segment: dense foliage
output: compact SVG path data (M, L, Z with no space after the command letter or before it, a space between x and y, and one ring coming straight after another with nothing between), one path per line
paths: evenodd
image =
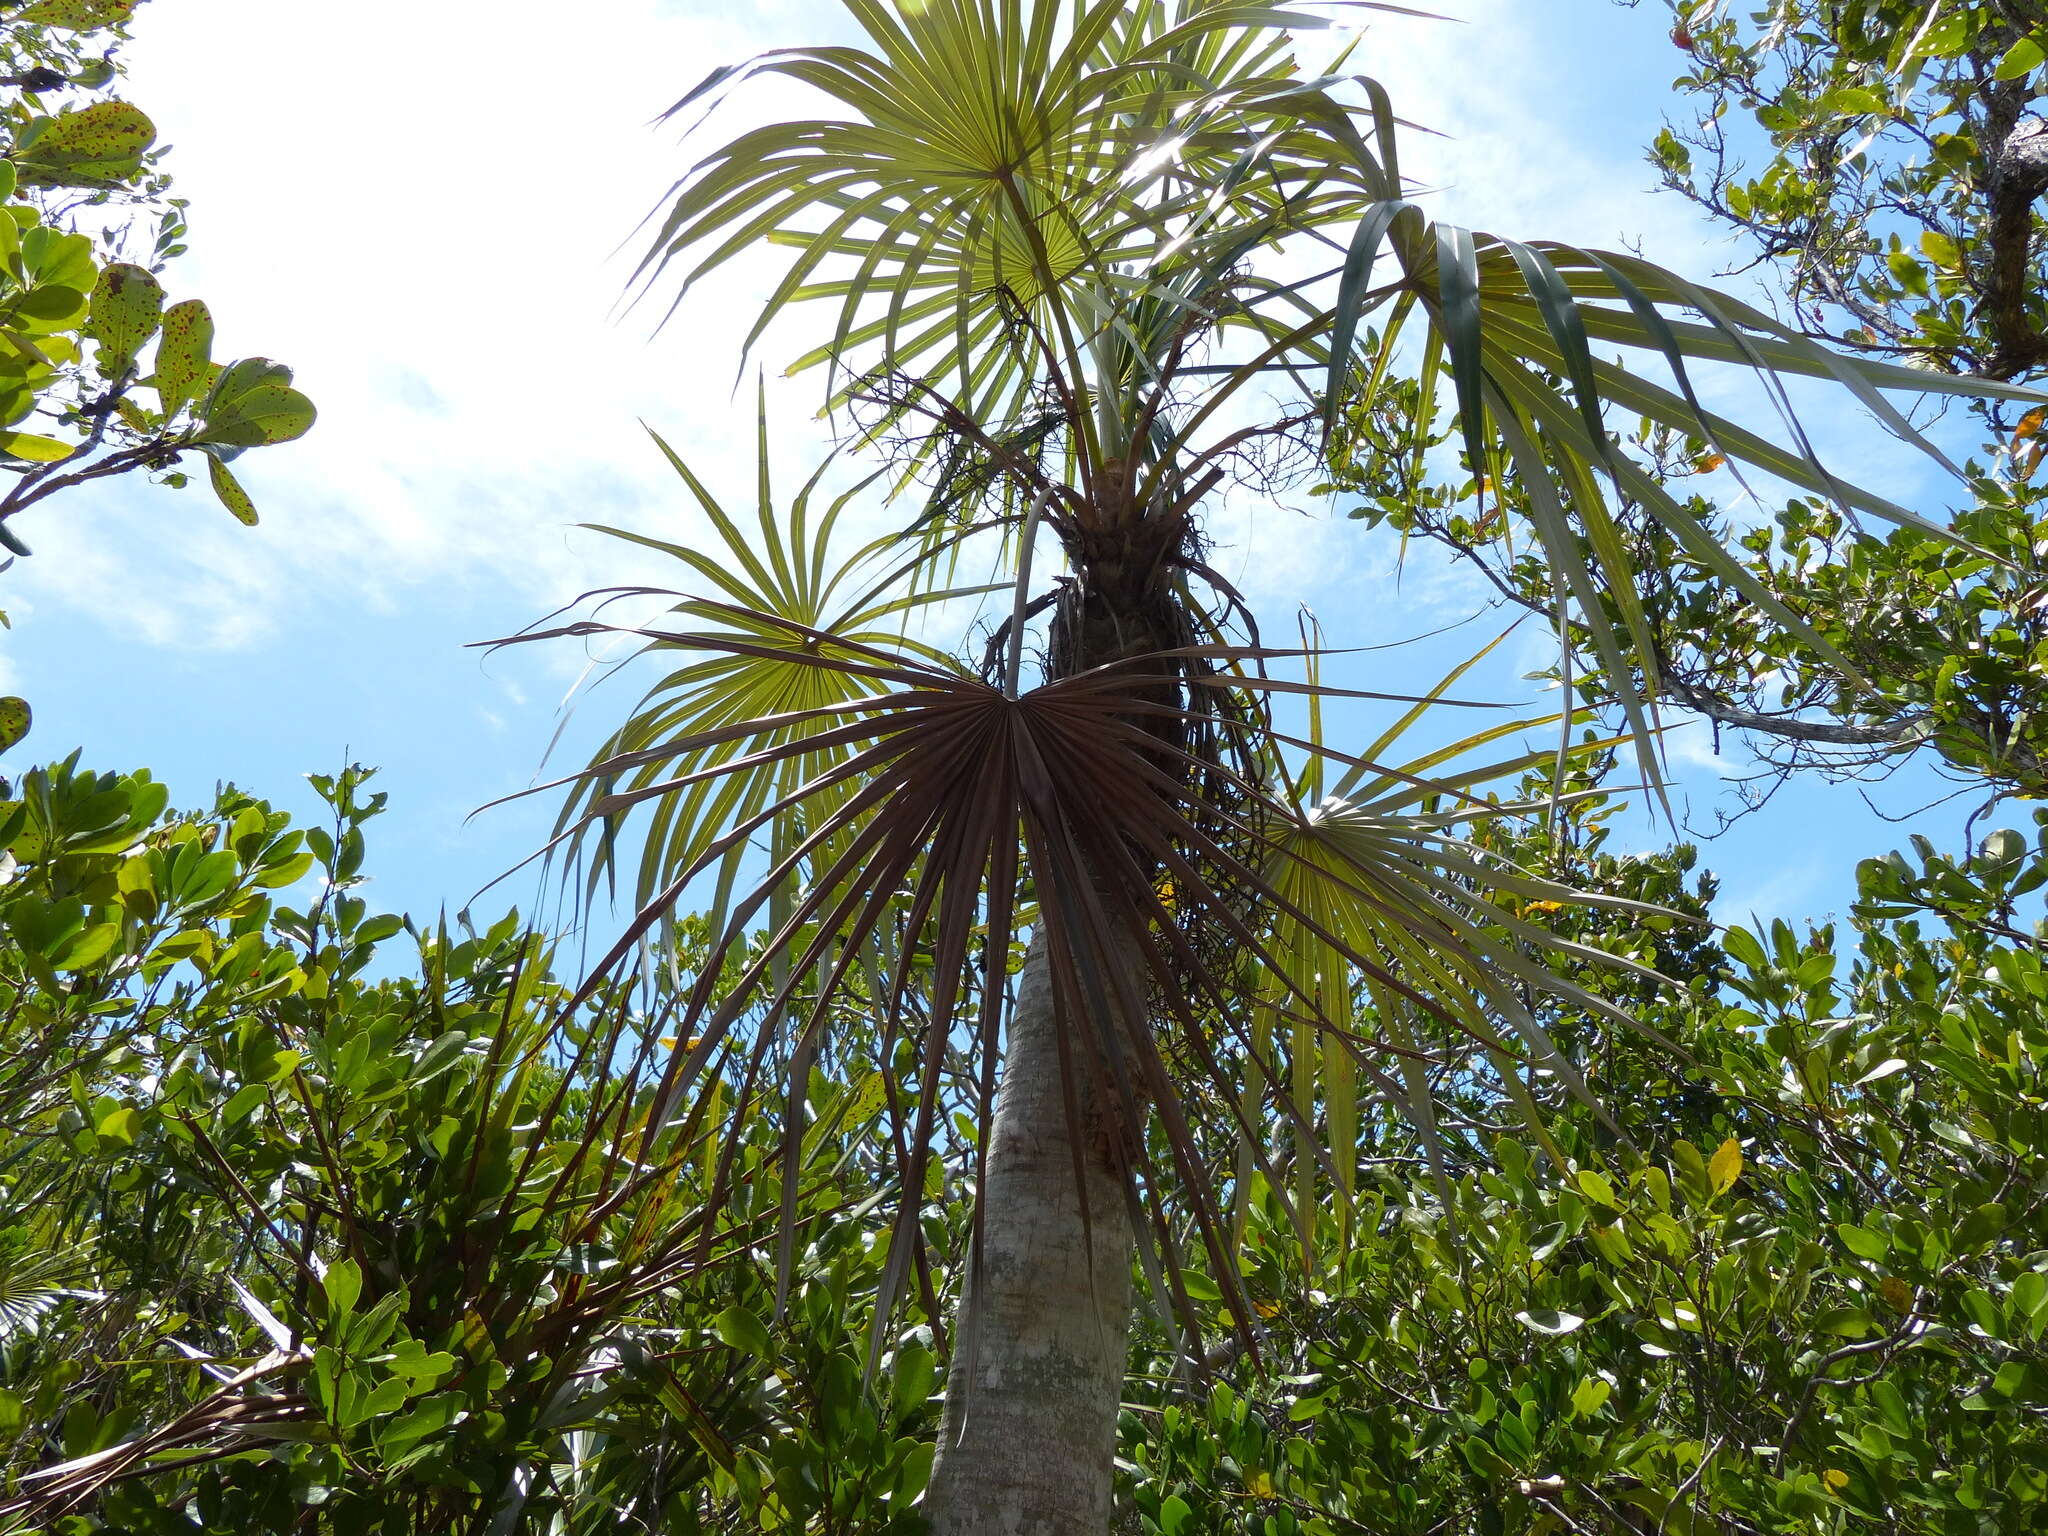
M888 1238L869 1185L899 1121L886 1076L857 1054L814 1069L801 1201L805 1237L783 1313L773 1297L778 1139L750 1137L729 1216L706 1232L702 1193L719 1170L702 1154L635 1175L629 1149L650 1090L636 1074L664 1005L639 986L556 1025L549 949L514 921L448 933L369 913L358 890L376 798L357 769L319 783L333 820L307 830L233 789L205 814L167 814L160 784L60 764L25 775L6 805L0 992L7 1068L0 1092L0 1406L14 1515L48 1531L885 1530L910 1512L929 1466L951 1264L886 1339L869 1337ZM1214 1379L1189 1373L1162 1331L1134 1363L1121 1449L1130 1528L1176 1532L1596 1530L2026 1532L2048 1497L2048 1219L2041 1182L2048 973L2017 909L2048 881L2048 836L2001 832L1961 864L1928 850L1867 862L1847 929L1724 933L1565 911L1536 914L1576 939L1657 964L1689 985L1625 998L1686 1053L1677 1059L1591 1015L1548 1017L1619 1122L1611 1128L1540 1077L1552 1152L1513 1129L1483 1063L1443 1053L1440 1183L1409 1119L1383 1104L1362 1128L1355 1209L1322 1200L1315 1267L1260 1176L1244 1192L1239 1270L1264 1322L1256 1361L1224 1338L1221 1288L1192 1270L1183 1282L1211 1314ZM1582 800L1562 830L1511 834L1520 858L1695 916L1711 888L1689 849L1625 858L1601 850L1606 802ZM958 1255L968 1161L935 1170L926 1217L935 1253Z
M1667 184L1745 234L1757 258L1780 266L1798 323L1843 343L1952 371L2015 377L2048 365L2048 310L2043 301L2048 229L2037 202L2048 186L2048 20L2027 0L1773 0L1753 7L1724 0L1673 0L1673 42L1689 56L1678 82L1686 108L1657 138L1652 154Z
M1133 1502L1149 1528L1170 1532L1691 1531L2030 1532L2048 1512L2048 1191L2042 1187L2048 983L2036 934L2014 930L2014 905L2048 881L2048 817L2030 837L2005 830L1960 863L1926 849L1863 864L1856 914L1845 929L1730 929L1709 943L1554 915L1593 944L1636 948L1688 982L1685 993L1631 1000L1685 1052L1679 1060L1586 1021L1558 1020L1618 1127L1554 1094L1555 1158L1500 1122L1498 1098L1468 1085L1444 1126L1451 1177L1440 1190L1396 1117L1370 1129L1356 1241L1305 1275L1295 1235L1269 1201L1253 1201L1241 1263L1270 1315L1264 1372L1243 1361L1209 1391L1152 1386L1124 1420ZM1615 858L1582 819L1579 838L1551 849L1598 883L1696 912L1712 880L1690 881L1694 850Z
M173 813L148 775L93 775L68 762L25 774L0 812L0 1028L0 1427L9 1486L0 1513L57 1531L683 1530L746 1523L876 1531L917 1497L930 1463L931 1330L878 1342L879 1384L863 1390L877 1239L861 1199L887 1097L874 1066L845 1061L818 1083L803 1160L803 1215L835 1214L803 1256L779 1334L756 1245L779 1205L774 1141L757 1134L735 1166L720 1169L701 1136L686 1156L638 1164L660 1032L642 997L601 995L565 1019L548 948L509 916L485 931L418 928L368 911L361 893L368 823L382 805L359 769L315 781L333 820L306 830L234 789L204 813ZM703 1192L715 1178L736 1186L728 1219L706 1227Z
M1673 118L1650 149L1666 183L1733 234L1731 275L1757 275L1787 325L1861 355L1899 359L1929 371L2036 381L2048 363L2040 303L2048 284L2048 122L2042 18L2006 0L1937 0L1937 4L1779 0L1754 8L1709 0L1672 0L1673 42L1685 53ZM1930 524L1877 531L1837 494L1783 496L1743 478L1716 436L1640 423L1632 447L1700 521L1742 550L1748 593L1670 532L1644 497L1625 497L1614 526L1640 580L1641 629L1629 631L1621 598L1608 594L1604 624L1631 640L1633 666L1675 703L1743 736L1763 760L1752 791L1759 800L1793 767L1852 777L1886 773L1914 752L1988 793L2043 791L2041 721L2028 692L2044 656L2038 590L2046 413L2028 402L1992 400L1915 418L1961 470L1962 507L1917 507ZM1546 563L1495 516L1470 461L1453 475L1421 450L1447 442L1424 391L1412 381L1356 401L1329 468L1351 516L1436 540L1487 574L1505 602L1560 620ZM1567 617L1580 679L1591 679L1599 629L1581 616ZM1522 492L1508 480L1500 493L1512 506Z

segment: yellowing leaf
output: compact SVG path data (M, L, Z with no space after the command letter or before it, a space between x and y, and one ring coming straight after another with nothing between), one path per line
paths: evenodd
M207 306L196 298L172 305L164 311L155 363L154 382L167 418L203 391L211 365L211 346L214 328Z
M29 185L117 180L133 173L140 157L156 139L154 124L139 109L121 101L104 101L54 117L17 162L22 181Z
M19 742L28 732L32 718L30 707L24 699L16 696L0 697L0 751L5 751Z
M70 456L74 446L48 437L24 432L0 431L0 454L41 463L57 462Z
M258 513L246 491L221 461L209 456L207 463L210 484L221 502L235 517L246 525L253 526L258 523Z
M2040 433L2044 425L2048 423L2048 407L2035 407L2024 415L2016 425L2013 434L2013 443L2015 447Z
M109 379L117 379L129 370L139 349L157 329L163 311L164 293L159 281L146 269L127 263L111 263L101 273L93 290L86 334L99 345L98 365L101 373Z
M1709 1160L1708 1171L1715 1194L1725 1193L1736 1181L1743 1171L1744 1163L1740 1141L1731 1137L1724 1141Z
M1839 1490L1847 1486L1849 1478L1845 1472L1837 1468L1827 1468L1823 1475L1825 1481L1830 1490Z
M39 25L74 31L91 30L110 26L130 20L138 0L39 0L13 18L12 25Z

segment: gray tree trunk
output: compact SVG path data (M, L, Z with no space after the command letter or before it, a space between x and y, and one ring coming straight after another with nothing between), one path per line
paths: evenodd
M934 1536L1106 1536L1110 1525L1116 1428L1125 1365L1133 1242L1122 1179L1113 1163L1111 1135L1086 1089L1080 1041L1075 1041L1089 1229L1084 1229L1062 1091L1053 997L1043 945L1034 943L1020 975L991 1135L983 1201L981 1287L963 1300L961 1324L956 1326L937 1457L924 1507ZM978 1328L977 1358L969 1380L967 1327Z

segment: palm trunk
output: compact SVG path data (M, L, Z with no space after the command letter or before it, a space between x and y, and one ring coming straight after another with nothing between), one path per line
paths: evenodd
M1108 1536L1112 1514L1114 1450L1126 1359L1134 1242L1116 1107L1096 1102L1092 1028L1069 1029L1070 1070L1081 1123L1070 1136L1049 960L1041 937L1027 954L1009 1027L980 1203L982 1252L956 1327L938 1449L925 1509L934 1536ZM1136 506L1095 510L1101 537L1087 548L1069 548L1079 577L1064 590L1049 631L1047 676L1054 679L1127 658L1157 656L1189 638L1158 544L1179 538L1174 524L1147 524ZM1178 672L1171 663L1150 663L1160 700L1179 704ZM1128 933L1094 936L1109 947L1131 943ZM1144 729L1175 731L1148 717Z
M1081 1167L1088 1208L1084 1224L1062 1090L1056 1015L1043 944L1033 944L1019 979L987 1161L978 1288L962 1302L962 1326L956 1329L937 1456L925 1507L934 1536L1104 1536L1110 1524L1116 1426L1125 1362L1133 1248L1123 1179L1114 1165L1105 1117L1077 1083L1083 1114Z

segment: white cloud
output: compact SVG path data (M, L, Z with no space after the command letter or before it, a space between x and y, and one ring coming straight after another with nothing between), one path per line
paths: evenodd
M1689 771L1709 773L1723 779L1734 779L1743 773L1743 765L1723 754L1718 748L1712 725L1703 719L1686 719L1666 732L1661 740L1667 764L1681 777Z
M644 239L633 227L691 156L648 120L712 68L765 48L844 32L846 17L830 0L747 6L612 0L572 51L556 9L528 0L481 8L368 0L344 8L277 5L270 0L187 0L143 12L132 93L158 118L194 215L193 251L171 273L173 291L207 295L221 324L221 351L271 354L292 363L323 415L309 439L239 461L266 515L259 531L241 529L196 489L177 495L136 486L72 502L26 529L40 553L17 570L16 593L95 614L111 629L157 644L226 649L263 642L314 592L388 620L458 588L514 593L536 614L591 585L672 573L572 525L595 520L688 533L702 527L636 423L659 428L715 487L751 488L752 387L734 391L737 347L766 290L759 264L738 265L705 285L656 339L647 333L666 295L621 317L616 304ZM1406 134L1403 164L1442 190L1434 205L1474 226L1611 245L1628 240L1703 275L1715 257L1683 205L1651 196L1639 146L1653 128L1657 97L1640 89L1638 62L1559 52L1640 22L1602 0L1470 0L1463 24L1375 16L1354 64L1386 79L1403 115L1452 135ZM1275 613L1314 601L1341 641L1349 608L1384 619L1394 546L1315 506L1259 504L1240 494L1212 516L1217 565ZM1411 553L1394 622L1418 628L1486 601L1477 578ZM813 376L769 386L784 481L806 470L825 446ZM796 87L760 81L715 122L717 134L796 109ZM1618 128L1613 101L1635 101L1641 123Z
M266 516L258 532L243 531L198 489L178 495L138 485L76 498L25 528L39 554L20 568L20 586L51 601L92 609L153 643L245 645L275 625L309 582L395 612L431 582L513 582L541 605L633 568L610 543L570 530L577 521L674 522L678 488L637 425L644 418L718 482L751 486L751 400L734 403L733 358L760 286L758 271L736 271L651 345L654 311L615 313L642 240L633 225L685 163L672 132L647 123L715 63L742 59L776 31L815 31L792 7L680 7L624 0L567 48L558 10L535 3L425 7L375 0L337 9L237 0L188 0L145 12L134 49L132 94L156 117L193 210L193 251L168 274L173 293L207 296L221 328L217 353L272 355L290 363L323 412L317 431L297 445L253 453L238 464ZM780 436L798 465L815 455L815 381L774 389ZM750 92L755 114L788 110L789 90Z

